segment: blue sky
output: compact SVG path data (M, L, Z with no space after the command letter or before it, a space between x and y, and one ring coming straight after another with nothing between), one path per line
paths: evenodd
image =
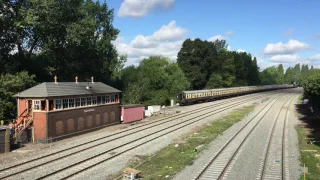
M219 1L205 0L199 1L181 0L107 0L108 7L115 9L114 26L121 31L118 38L115 43L120 54L128 54L128 60L127 65L132 64L136 64L142 59L151 55L162 55L174 60L181 47L182 42L187 38L200 38L204 40L226 39L229 46L230 50L243 50L250 53L259 59L259 65L262 69L268 66L275 65L282 63L286 67L298 62L308 64L312 64L317 67L320 67L320 26L319 21L320 13L319 9L320 5L320 0L241 0L231 0Z

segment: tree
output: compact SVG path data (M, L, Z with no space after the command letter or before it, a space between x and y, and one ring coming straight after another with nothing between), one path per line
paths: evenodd
M175 99L178 93L189 88L190 84L182 71L177 64L178 63L171 62L166 58L159 56L152 56L142 60L138 67L129 66L125 69L123 75L123 79L129 83L125 88L123 101L127 103L142 103L145 105L164 104L171 99ZM133 75L134 73L134 77L125 77L128 76Z
M0 119L10 120L15 118L17 117L16 112L16 101L14 97L11 97L15 94L33 86L36 82L34 81L35 75L30 75L25 71L21 72L19 72L15 74L11 74L7 73L0 76Z
M282 64L279 64L277 70L278 73L277 78L276 80L277 84L283 84L284 82L284 69Z
M231 87L233 84L236 78L235 75L235 71L234 58L232 52L225 50L224 49L220 51L218 56L217 59L221 62L221 66L213 73L212 74L209 80L206 85L206 88L210 88L227 87Z
M4 6L13 11L8 19L12 22L2 20L4 24L9 26L4 30L12 43L7 43L9 47L17 47L17 52L7 58L6 63L1 62L1 64L6 64L17 61L14 71L26 70L33 74L37 75L37 81L45 81L52 80L52 76L57 75L61 81L73 80L74 76L78 75L80 81L93 76L98 80L106 82L113 78L120 77L119 73L126 59L125 56L119 56L112 42L117 38L119 30L113 27L113 9L109 10L106 3L95 2L91 0L86 1L80 0L58 0L54 1L48 0L19 0L7 2Z
M305 93L305 96L310 99L310 102L314 109L317 110L319 109L320 105L320 70L318 69L314 69L308 76L307 74L305 81L303 81L302 85L304 89Z

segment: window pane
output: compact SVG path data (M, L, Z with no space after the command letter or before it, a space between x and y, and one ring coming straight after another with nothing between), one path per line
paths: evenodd
M118 104L119 100L118 95L115 95L115 102L117 102Z
M93 97L92 98L92 105L96 105L97 103L97 97L95 96Z
M54 105L55 109L61 109L61 100L54 100Z
M102 104L105 104L106 102L106 97L104 96L102 96Z
M111 102L114 103L115 101L115 96L113 95L111 95Z
M81 98L81 106L86 106L86 98Z
M97 99L97 103L98 105L101 104L101 96L98 96Z
M92 103L92 98L91 97L87 97L87 105L91 105Z
M110 97L108 96L106 96L106 103L110 103Z
M75 107L74 106L74 99L69 99L69 108Z
M63 99L63 108L68 108L68 99Z
M76 103L76 107L79 107L80 105L80 98L77 98L75 99Z

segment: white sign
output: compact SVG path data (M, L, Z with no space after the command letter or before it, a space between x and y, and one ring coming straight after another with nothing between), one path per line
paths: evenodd
M95 111L94 109L86 109L85 111L84 109L84 113Z

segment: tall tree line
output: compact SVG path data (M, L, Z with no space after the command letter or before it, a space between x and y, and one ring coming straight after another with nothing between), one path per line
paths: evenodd
M228 51L226 41L224 40L217 40L213 42L202 40L198 38L194 40L189 39L185 40L178 54L177 62L191 84L191 89L197 89L226 87L252 85L260 84L259 75L259 69L256 58L252 58L251 54L243 52Z

